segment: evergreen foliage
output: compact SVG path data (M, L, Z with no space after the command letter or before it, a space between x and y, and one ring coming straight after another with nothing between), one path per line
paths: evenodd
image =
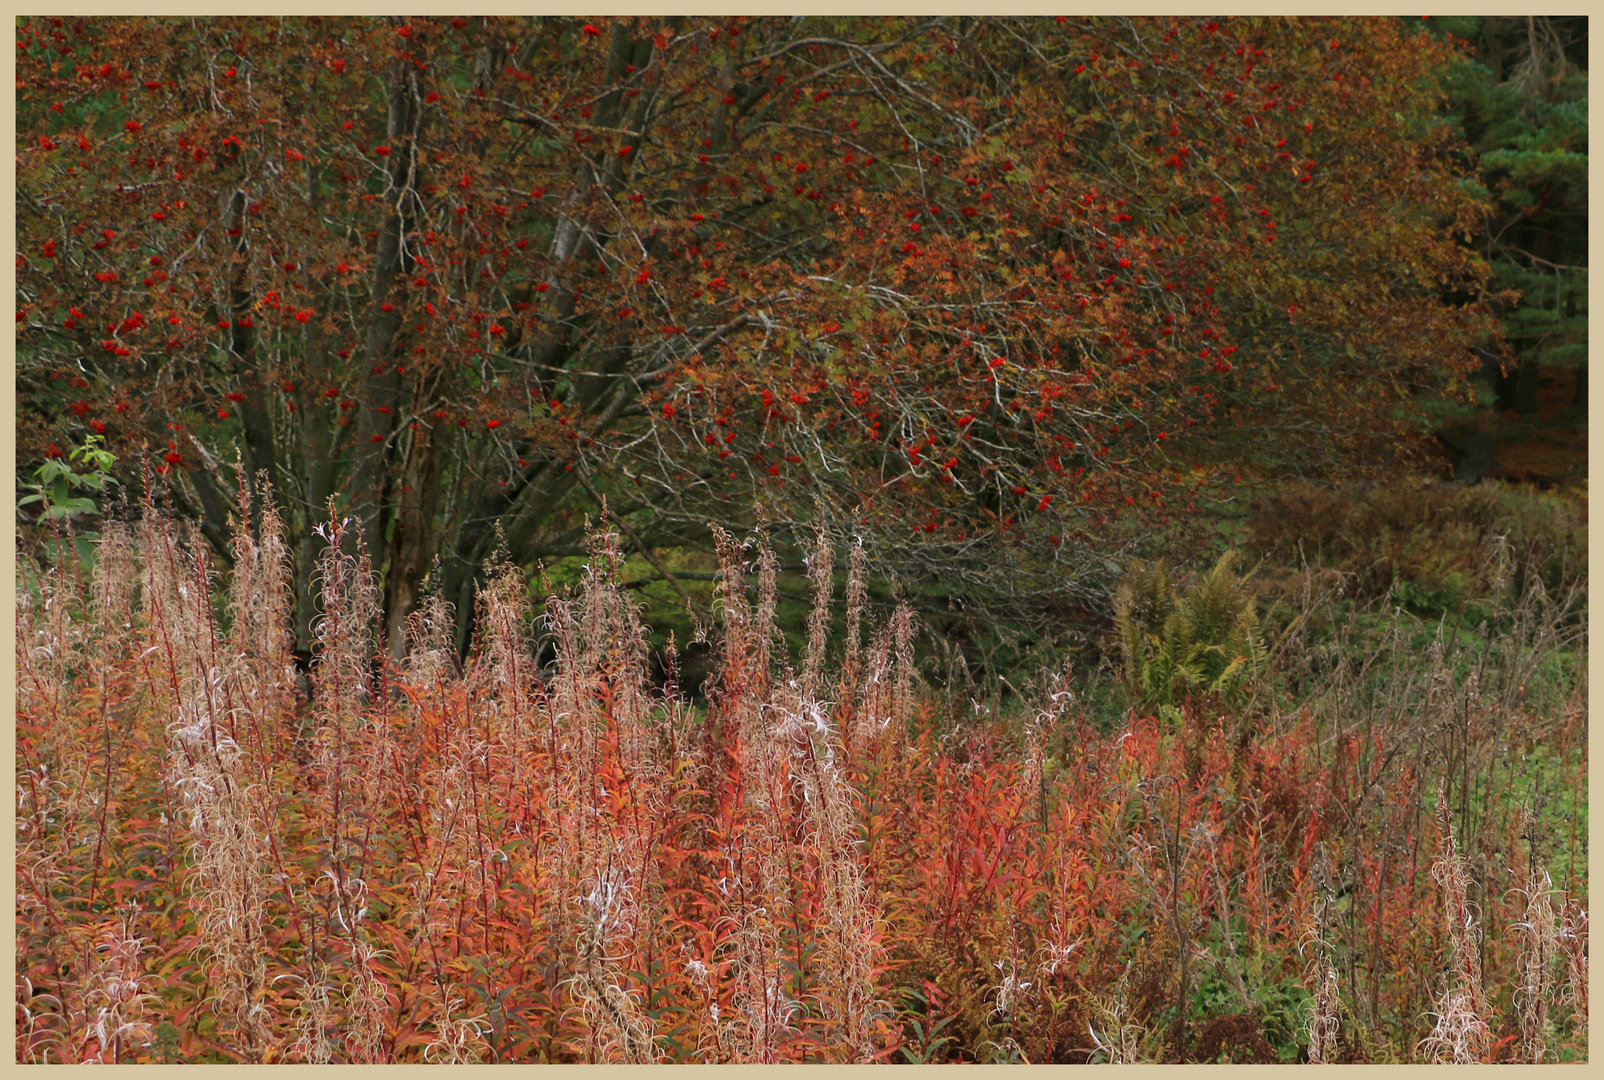
M1505 352L1501 371L1492 373L1500 407L1535 414L1538 368L1545 366L1581 367L1575 403L1586 404L1588 260L1588 126L1587 17L1462 16L1427 20L1433 32L1468 42L1470 54L1443 76L1451 120L1461 126L1492 213L1479 243L1493 271L1486 287L1500 315Z

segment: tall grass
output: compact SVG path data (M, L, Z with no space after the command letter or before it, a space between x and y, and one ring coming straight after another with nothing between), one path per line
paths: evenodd
M912 612L867 625L862 555L818 544L808 558L816 612L794 663L775 625L776 559L758 542L718 536L717 669L702 707L654 684L617 537L597 531L579 590L531 612L522 574L503 566L480 593L473 650L459 663L447 601L426 593L396 664L377 641L377 595L360 536L329 520L310 693L298 687L289 657L287 557L274 518L243 522L226 591L195 538L149 508L137 528L108 527L92 577L45 567L18 599L18 1057L24 1061L489 1062L1572 1060L1586 1055L1585 706L1585 644L1568 607L1528 573L1479 638L1440 624L1423 645L1403 623L1347 618L1306 579L1305 603L1240 686L1211 677L1140 681L1158 715L1134 708L1112 732L1093 720L1075 671L1054 672L1026 712L953 727L954 709L920 679ZM826 634L844 560L847 640L837 649ZM1202 622L1168 631L1201 664Z

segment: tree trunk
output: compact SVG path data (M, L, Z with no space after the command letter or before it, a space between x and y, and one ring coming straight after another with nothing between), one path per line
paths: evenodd
M315 570L327 542L315 531L327 518L329 500L336 494L339 432L344 429L334 421L332 401L322 401L307 392L300 395L301 435L305 442L303 502L305 518L295 563L295 596L294 629L296 649L309 654L313 635L313 624L316 617Z
M423 154L418 139L421 123L421 97L415 75L408 64L396 63L388 103L387 134L394 147L387 166L386 205L392 208L385 216L375 258L370 302L372 318L364 351L366 365L360 397L363 406L357 418L353 468L348 495L353 514L370 551L379 551L386 541L387 513L394 486L393 466L398 456L396 424L401 402L400 366L394 351L403 316L398 304L385 309L405 262L405 236L414 207L417 164Z
M438 511L444 442L449 436L449 428L432 431L421 427L415 430L397 498L392 532L387 547L383 616L385 646L392 661L398 664L406 657L405 619L416 605L422 579L434 553L435 540L430 525Z
M247 508L252 524L253 534L260 540L259 526L264 499L267 495L254 480L258 473L265 473L272 484L272 496L282 520L288 520L277 459L275 431L268 405L269 393L257 353L257 332L254 326L245 326L240 323L251 310L252 298L247 288L248 250L242 226L246 209L246 197L243 188L224 195L224 232L241 231L233 250L238 261L228 292L228 306L221 315L230 323L229 338L230 368L237 378L245 400L239 403L238 410L244 434L244 466L251 478L252 505Z

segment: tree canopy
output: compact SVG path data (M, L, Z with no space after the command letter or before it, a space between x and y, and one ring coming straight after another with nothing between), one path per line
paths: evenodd
M497 549L521 563L572 551L600 499L643 553L705 536L709 526L811 528L862 539L873 565L1006 615L1061 597L1105 597L1119 551L1242 471L1329 478L1388 469L1420 433L1426 399L1457 392L1496 328L1485 304L1486 264L1469 242L1484 213L1434 79L1455 49L1385 19L664 17L536 18L24 18L18 24L18 369L20 452L37 458L101 432L122 463L144 462L168 497L226 554L242 470L265 473L296 550L299 638L310 635L313 573L331 512L354 518L383 577L386 637L398 647L426 575L470 619L478 574Z
M1488 357L1513 370L1495 377L1498 407L1537 413L1537 377L1540 366L1579 368L1576 404L1586 404L1588 226L1587 17L1477 16L1432 19L1428 24L1433 33L1466 42L1470 51L1443 74L1449 119L1461 126L1486 201L1488 220L1477 239L1491 271L1489 287L1498 294L1503 350Z

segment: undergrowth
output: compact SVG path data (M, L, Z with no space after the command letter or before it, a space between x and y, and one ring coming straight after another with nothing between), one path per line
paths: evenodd
M1149 622L1128 621L1140 658L1123 722L1095 721L1073 669L1046 674L1028 711L961 715L920 678L910 611L870 624L857 560L820 544L810 561L816 613L796 654L777 635L774 556L721 535L707 707L695 709L654 678L616 536L598 531L579 588L530 613L523 575L505 567L481 593L475 648L458 663L449 604L435 595L410 620L404 662L378 651L376 593L360 537L330 520L314 664L303 688L290 658L287 556L272 518L242 526L231 581L219 581L196 540L148 506L138 525L106 525L92 573L45 566L18 595L17 1054L23 1062L1530 1061L1586 1056L1585 643L1569 601L1528 572L1479 635L1439 622L1420 645L1421 625L1349 610L1312 569L1283 600L1295 613L1262 634L1228 561L1195 596L1148 579ZM828 641L829 613L845 608L844 641Z

